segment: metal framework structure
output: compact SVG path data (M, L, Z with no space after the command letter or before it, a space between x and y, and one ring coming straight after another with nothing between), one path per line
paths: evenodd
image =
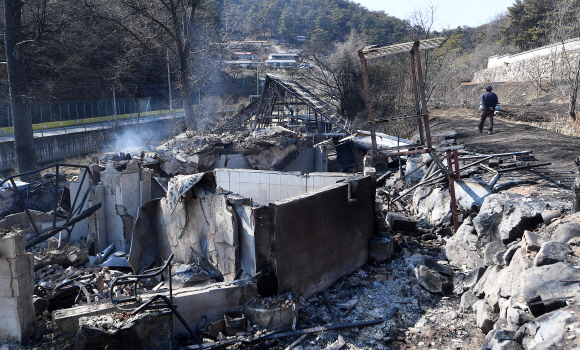
M16 192L18 199L17 201L22 210L26 213L34 233L29 239L25 248L28 249L44 241L62 231L66 231L67 234L65 238L60 237L57 249L61 249L69 240L75 224L88 217L98 210L103 204L99 203L85 210L82 209L86 201L91 188L96 184L96 180L89 166L83 165L58 163L28 172L17 174L0 181L0 187L9 181L11 185L10 188ZM39 230L28 208L24 203L24 195L17 186L15 179L22 176L34 174L55 167L54 208L52 212L53 219L52 226L42 230ZM83 187L86 181L89 187L78 204L80 191L77 192L69 210L67 214L65 223L61 225L57 225L57 210L59 202L58 189L59 185L60 171L64 167L78 168L85 170L79 183L79 188Z
M291 128L305 126L310 130L315 129L319 132L328 133L337 128L348 134L353 134L352 124L332 107L297 82L284 79L274 75L267 74L260 99L253 102L221 126L214 130L234 130L244 128L247 122L252 121L253 128L270 126L274 123Z
M443 174L448 177L452 213L455 232L458 228L458 220L454 181L460 178L460 173L457 150L463 148L461 145L434 149L431 143L431 138L424 81L420 57L420 50L434 49L440 46L447 38L443 37L433 39L403 43L385 47L369 46L358 51L363 78L364 91L372 142L372 152L373 158L383 158L405 156L429 153ZM384 57L409 51L415 115L410 115L374 118L371 104L370 87L367 69L367 60ZM415 117L418 122L418 128L420 143L418 149L401 151L401 147L389 148L379 151L377 147L375 127L379 123L386 123L403 119L410 119ZM437 155L438 152L445 152L447 159L447 166L444 165Z

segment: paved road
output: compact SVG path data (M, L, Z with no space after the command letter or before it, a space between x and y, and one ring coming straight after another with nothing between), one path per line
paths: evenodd
M77 126L70 126L66 127L41 130L34 131L34 137L41 137L59 135L65 134L107 129L112 129L113 123L105 122L104 123L81 125ZM160 120L172 119L172 115L162 115L160 116L150 116L140 117L139 123L145 123L154 122ZM119 121L119 125L130 125L137 122L137 118L132 118ZM13 134L8 134L4 135L0 135L0 142L13 141L14 139ZM175 118L184 118L184 113L174 113Z

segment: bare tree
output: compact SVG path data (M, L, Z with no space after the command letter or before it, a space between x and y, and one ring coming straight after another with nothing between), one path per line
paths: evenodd
M23 27L22 18L23 7L25 3L19 0L4 0L4 32L7 68L9 84L9 93L14 126L14 143L19 174L36 169L36 151L34 145L32 124L29 106L30 100L27 92L25 58L25 53L23 45L37 39L42 35L46 4L41 2L41 20L38 24L38 31L25 32ZM23 180L32 180L32 176L24 176Z
M580 28L580 7L577 0L562 0L555 3L557 4L548 21L552 24L548 34L551 43L558 44L553 56L559 58L555 64L559 66L554 69L557 77L561 82L569 97L569 114L572 120L576 122L576 108L580 85L580 52L577 48L572 50L566 45L566 41L578 35Z
M346 117L352 119L355 117L359 110L364 109L364 100L362 94L362 81L360 69L360 64L358 61L357 50L364 45L364 40L357 32L353 30L345 42L341 43L337 42L332 45L331 53L327 56L323 53L315 49L308 50L304 53L309 61L314 62L314 68L307 71L306 76L306 83L322 92L324 96L329 98L335 102L335 106L340 113Z
M185 113L187 128L194 131L197 127L197 122L193 110L191 98L194 85L200 84L209 73L206 66L212 60L203 60L213 49L219 47L216 37L220 32L218 11L211 2L200 0L161 0L157 1L141 0L122 0L118 1L104 0L85 0L85 4L89 7L96 18L113 23L119 29L127 33L139 45L151 55L164 62L168 63L176 74Z

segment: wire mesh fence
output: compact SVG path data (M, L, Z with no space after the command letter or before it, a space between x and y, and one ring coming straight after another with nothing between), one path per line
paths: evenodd
M151 111L150 97L144 98L129 99L127 98L116 99L114 104L113 100L85 100L69 101L32 103L29 105L32 124L58 121L82 119L115 115L115 106L117 115ZM8 127L13 125L12 115L9 104L0 104L0 127Z

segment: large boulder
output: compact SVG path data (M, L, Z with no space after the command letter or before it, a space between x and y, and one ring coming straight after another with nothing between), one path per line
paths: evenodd
M475 303L472 308L476 310L476 323L478 328L485 334L492 330L495 323L498 320L499 316L497 313L494 313L490 305L487 304L484 300L480 300Z
M493 194L486 197L477 216L473 220L473 224L478 238L478 248L480 248L488 242L497 241L499 240L498 228L503 216L503 203L505 199L503 194Z
M494 241L486 244L484 250L484 266L489 266L493 264L494 257L495 257L497 253L502 252L503 254L506 250L505 246L502 242L498 241Z
M567 243L571 239L575 237L580 237L580 224L576 223L563 223L565 224L558 225L553 233L551 237L551 241L556 242L560 242Z
M542 213L546 207L546 201L536 197L526 197L520 194L508 193L502 193L500 194L493 194L486 197L479 213L473 222L480 241L483 244L494 241L499 240L506 244L522 237L525 230L532 230L536 228L538 224L543 223Z
M499 290L501 297L506 298L519 295L521 292L520 276L522 272L532 267L533 265L533 258L528 254L523 253L522 249L517 249L514 254L507 268L505 268L494 284Z
M508 243L522 237L525 230L534 230L539 224L543 223L542 213L546 207L546 202L535 197L525 197L521 195L513 194L508 194L508 197L504 203L504 208L503 217L498 228L499 232L500 238L504 243Z
M425 218L436 226L451 221L450 201L450 197L448 188L442 188L427 186L423 186L414 191L412 200L412 204L415 209L417 215Z
M451 238L447 240L445 248L445 253L448 260L452 266L460 267L464 265L468 268L473 269L479 266L483 266L482 258L478 255L477 250L478 249L477 245L478 237L474 228L472 218L468 216L455 234Z
M576 330L580 328L580 321L578 317L580 314L580 306L576 305L572 305L543 315L525 324L517 333L523 333L522 345L526 349L577 349L580 345L580 337L578 337Z
M522 294L532 313L536 316L549 312L562 307L566 306L566 298L577 294L578 284L564 281L575 281L580 280L580 271L574 267L574 265L567 263L559 262L554 264L532 267L522 272L520 276L520 282L522 286ZM545 301L542 303L537 303L541 301Z
M542 246L535 258L534 263L535 266L540 266L552 264L559 262L568 262L568 256L572 250L569 244L560 242L545 242Z

